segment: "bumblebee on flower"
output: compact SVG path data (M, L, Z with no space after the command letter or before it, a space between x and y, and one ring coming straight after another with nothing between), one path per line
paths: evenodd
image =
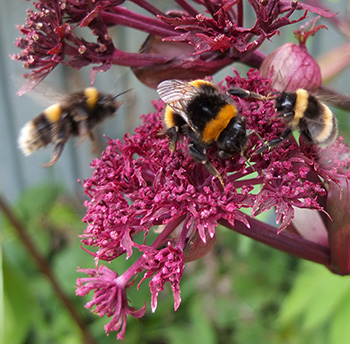
M301 81L306 71L287 76L280 67L286 87L281 91L290 107L280 109L279 98L272 100L266 99L276 88L271 79L271 65L276 66L275 55L266 58L258 49L266 39L271 39L282 27L304 20L307 10L330 18L330 12L295 1L249 1L256 20L252 27L243 26L243 2L212 1L196 2L202 13L187 0L176 1L182 11L164 13L148 1L133 1L134 5L142 7L149 15L140 14L120 5L124 1L57 1L39 0L34 5L37 11L28 11L28 22L19 28L24 37L16 41L22 52L12 57L32 69L22 93L32 89L60 63L78 69L91 63L98 64L90 70L93 82L97 71L108 71L113 64L131 67L136 76L147 85L155 87L162 81L187 78L193 81L179 81L181 92L189 95L191 101L174 98L174 93L160 92L163 100L154 101L155 112L142 116L143 124L135 130L135 135L127 134L121 139L110 139L103 155L92 162L93 176L82 183L87 196L85 217L86 229L81 236L84 247L95 259L95 268L78 270L88 275L77 280L77 294L81 296L93 292L92 300L86 304L100 316L108 316L110 320L105 332L118 331L118 338L123 339L128 315L140 319L145 313L147 307L131 305L127 295L129 289L148 280L151 292L151 310L156 311L159 293L168 282L173 292L175 311L181 304L180 282L187 262L199 259L213 248L220 225L296 256L322 264L341 274L349 273L346 259L334 260L332 254L335 249L329 241L332 251L317 240L306 240L292 225L296 207L326 212L333 207L327 205L327 197L335 203L334 188L343 184L348 185L349 149L336 134L336 123L328 112L328 136L330 145L326 150L317 146L319 135L309 121L303 126L283 119L295 119L296 105L291 100L291 93L298 97L298 88L309 90ZM131 53L121 50L108 32L111 26L130 26L150 34L138 53ZM261 65L260 75L256 69L249 70L245 79L235 71L219 85L205 78L237 60L257 69ZM221 101L210 119L198 124L198 115L190 111L195 97L204 98L208 101L208 93ZM138 259L123 272L110 269L103 264L122 256L128 259L139 252ZM305 48L287 45L288 57L292 56L294 63L304 61ZM269 210L274 212L278 228L257 220L255 216ZM317 63L306 67L315 78L307 80L313 91L321 86L320 74L314 73ZM96 39L91 43L79 36L75 24L90 30ZM231 91L238 88L258 97L238 97ZM298 143L290 133L296 127L301 133ZM306 11L296 19L290 18L300 10ZM276 107L284 117L276 119Z

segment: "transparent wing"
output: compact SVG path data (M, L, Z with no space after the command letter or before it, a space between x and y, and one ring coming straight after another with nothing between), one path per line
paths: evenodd
M158 85L157 91L160 97L165 103L170 104L177 101L181 100L185 102L193 98L198 92L198 88L194 86L187 82L179 80L173 79L171 80L166 80L162 82Z
M185 111L187 104L191 99L199 93L199 89L187 82L174 79L169 80L162 81L158 86L157 91L161 99L183 118L193 131L197 132L197 130L194 126L188 115Z
M21 88L22 91L19 91L17 94L21 96L24 95L30 98L36 103L41 106L46 107L55 103L60 103L65 99L65 94L63 90L59 90L56 86L50 86L47 82L43 82L34 88L36 89L29 89L23 92L24 87Z

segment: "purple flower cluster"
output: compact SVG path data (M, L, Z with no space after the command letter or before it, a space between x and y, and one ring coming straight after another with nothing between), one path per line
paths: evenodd
M340 183L340 179L349 178L344 169L350 162L348 149L340 139L326 149L311 146L304 142L301 136L299 146L293 138L277 147L257 156L253 153L263 143L253 133L249 135L249 143L245 154L251 165L246 164L245 158L240 156L221 161L215 154L215 146L208 154L210 160L224 178L225 188L200 164L191 159L187 151L187 138L183 139L174 153L169 152L167 139L160 134L163 129L162 116L163 104L159 101L153 103L156 111L143 117L144 122L132 136L126 134L123 140L110 140L107 148L100 159L95 159L92 164L95 171L92 177L83 183L90 200L86 202L87 213L84 219L88 226L83 236L83 244L93 247L96 261L110 261L124 254L129 258L136 250L143 254L123 275L111 277L116 283L108 282L105 288L102 282L105 278L105 268L84 271L94 278L79 280L78 295L85 294L90 290L95 291L94 302L100 315L105 314L114 318L106 330L119 330L119 337L123 336L125 328L120 329L120 322L127 313L133 315L125 302L126 311L119 307L109 307L119 302L120 291L112 293L117 300L111 301L110 285L120 286L119 279L123 280L124 288L128 286L137 274L145 273L140 283L149 278L152 297L152 311L156 310L158 293L163 289L165 283L169 281L174 294L175 310L181 302L179 285L186 261L199 258L212 247L218 223L222 224L236 232L244 228L252 236L275 247L281 242L280 248L305 258L305 248L319 252L306 258L329 265L329 257L324 259L325 248L303 239L295 233L292 237L280 231L290 227L294 216L294 207L325 211L326 187L327 182ZM258 132L265 141L280 135L286 124L274 118L274 105L272 101L258 100L244 100L235 98L237 105L247 120L247 128ZM234 77L227 77L222 88L239 87L264 95L271 92L269 80L261 77L257 71L251 70L246 80L236 73ZM254 219L255 215L275 208L276 222L280 224L278 230ZM291 243L295 239L298 243L300 252L284 248L287 241ZM262 238L262 234L268 236L274 235L274 243ZM242 208L251 209L251 217L242 212ZM136 315L140 315L144 311L143 307Z
M161 81L175 77L197 78L212 74L235 61L242 61L257 68L263 60L263 55L257 50L264 41L276 34L281 27L303 20L306 16L306 11L311 11L327 17L332 16L327 11L294 1L271 0L267 1L251 0L250 4L257 18L253 26L249 28L243 25L243 1L195 1L204 9L201 13L186 0L175 1L183 10L164 13L145 0L115 0L111 1L101 0L40 0L33 3L37 11L28 10L26 24L18 27L23 36L17 40L16 45L23 51L11 57L23 63L25 68L32 69L31 73L25 75L29 80L19 93L24 93L33 88L60 63L78 69L91 64L95 64L91 71L91 79L93 83L97 71L107 71L114 64L130 66L138 77L145 83L154 87ZM118 25L130 27L150 34L139 53L130 53L121 50L110 34L110 28ZM142 15L120 5L132 3L147 11L149 15ZM95 37L90 42L78 35L77 27L83 28ZM306 10L302 16L294 20L288 18L297 10Z
M118 339L123 339L123 333L125 332L126 326L127 316L131 315L136 318L140 318L145 314L146 308L145 306L138 310L130 306L126 294L126 290L132 283L127 284L124 277L120 277L113 271L102 265L99 269L85 269L80 271L87 273L91 276L89 277L77 279L77 295L83 296L88 293L93 289L95 292L93 300L87 303L86 307L90 309L95 306L94 310L98 315L102 316L106 315L112 318L109 324L105 326L106 332L112 331L120 331L118 335Z

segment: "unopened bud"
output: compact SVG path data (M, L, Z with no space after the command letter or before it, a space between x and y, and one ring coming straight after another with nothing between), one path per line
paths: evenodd
M309 91L313 91L319 88L322 82L320 68L317 62L308 52L305 44L297 45L293 43L286 43L267 56L260 67L260 72L261 76L268 78L272 76L272 87L280 91L294 91L300 87Z
M309 53L306 47L306 42L309 37L314 35L319 30L326 27L322 25L315 26L320 17L315 17L307 23L294 32L295 37L299 40L299 45L292 43L286 43L267 56L260 67L260 75L267 78L272 78L272 84L271 86L279 91L287 91L292 92L300 88L302 88L312 92L318 89L322 85L321 71L317 62Z

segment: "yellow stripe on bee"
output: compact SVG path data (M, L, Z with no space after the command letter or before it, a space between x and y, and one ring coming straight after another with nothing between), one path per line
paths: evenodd
M62 108L60 104L59 103L55 103L57 104L54 104L45 109L43 112L44 113L46 118L52 123L58 122L60 120L62 112Z
M294 109L294 118L292 122L292 125L297 126L299 122L300 119L303 118L305 112L308 106L308 102L309 94L306 90L302 89L297 89L296 92L297 98L296 96L296 101Z
M174 110L168 105L167 104L164 114L164 122L167 128L171 128L175 126L174 115Z
M324 126L322 131L314 138L316 142L321 144L328 140L334 132L335 129L333 123L333 114L329 107L322 103L321 103L324 113L323 120ZM334 135L334 140L336 137L336 135ZM329 144L332 143L331 141Z
M211 82L205 80L199 79L189 82L189 84L195 87L200 88L200 86L205 85L209 85L215 87Z
M99 97L99 93L97 89L93 87L89 87L85 89L84 92L85 97L87 98L86 101L90 109L94 108L97 102Z
M217 140L222 132L228 125L232 118L236 117L237 111L235 106L231 104L226 104L219 112L216 117L209 121L206 125L203 131L202 137L204 142L209 143Z

